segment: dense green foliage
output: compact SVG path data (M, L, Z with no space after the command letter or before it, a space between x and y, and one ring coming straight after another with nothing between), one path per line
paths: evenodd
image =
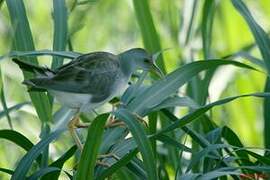
M151 180L162 179L201 179L205 180L217 178L224 179L240 179L247 175L251 180L257 177L270 178L270 158L269 154L270 140L270 78L270 47L269 30L270 4L268 0L253 1L249 0L165 0L135 0L131 1L117 0L54 0L50 1L34 0L0 0L0 30L1 76L0 80L2 109L0 113L0 179L101 179L147 179ZM24 78L34 77L32 73L23 71L10 61L14 56L30 63L49 66L54 69L83 53L95 51L107 51L117 54L133 47L143 47L153 53L169 48L160 55L157 63L164 73L165 78L159 78L154 75L140 72L132 78L132 84L120 98L121 103L112 112L112 104L108 103L100 108L96 109L97 113L89 112L81 115L81 121L92 123L88 129L79 129L80 137L85 146L82 152L78 150L66 128L68 122L73 116L75 112L60 105L49 93L29 91L21 82ZM105 128L106 120L110 115L124 122L125 126ZM112 156L99 156L110 153Z

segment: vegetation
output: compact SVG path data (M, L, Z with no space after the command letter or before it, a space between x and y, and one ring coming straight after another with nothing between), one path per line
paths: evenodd
M184 0L180 1L170 0L135 0L131 1L89 0L55 0L51 1L33 0L0 0L0 23L1 83L0 142L0 179L24 179L147 179L151 180L162 179L241 179L270 179L270 114L269 110L270 106L270 44L269 33L270 1L266 0L255 1L245 0ZM152 53L163 51L158 60L158 66L162 69L166 76L160 79L154 75L140 72L132 79L132 83L120 99L121 103L114 111L109 103L96 110L97 114L91 112L80 115L83 122L91 122L89 128L78 130L85 145L82 153L78 150L66 128L67 122L75 115L73 111L57 103L49 93L29 91L21 82L24 78L34 77L31 73L22 71L10 60L13 56L34 64L45 65L54 69L83 53L95 51L108 51L116 54L134 47L143 47ZM125 126L104 128L109 114L124 122ZM113 154L117 157L110 156L99 158L100 154ZM141 117L148 123L142 123Z

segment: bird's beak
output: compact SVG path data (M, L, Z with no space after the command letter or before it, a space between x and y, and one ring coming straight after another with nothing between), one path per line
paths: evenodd
M159 76L159 77L163 79L165 77L163 73L159 67L154 63L153 63L151 71L155 74Z

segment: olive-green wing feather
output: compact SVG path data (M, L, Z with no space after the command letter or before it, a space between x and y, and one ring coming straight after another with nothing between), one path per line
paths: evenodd
M119 61L117 56L109 53L103 52L96 53L92 53L80 56L75 60L68 64L63 66L56 70L56 74L52 77L48 78L38 78L25 81L25 84L41 88L76 93L85 93L93 95L92 101L98 101L102 100L110 95L115 81L117 81L120 69Z

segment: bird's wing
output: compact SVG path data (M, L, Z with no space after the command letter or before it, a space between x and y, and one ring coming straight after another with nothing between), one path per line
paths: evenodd
M80 56L75 60L68 64L61 67L56 70L56 74L50 78L42 78L32 79L25 83L28 84L35 85L36 87L54 90L76 93L85 93L93 95L92 100L98 102L104 99L109 96L116 80L120 70L120 66L119 61L117 56L112 54L103 52L97 53L92 53Z

